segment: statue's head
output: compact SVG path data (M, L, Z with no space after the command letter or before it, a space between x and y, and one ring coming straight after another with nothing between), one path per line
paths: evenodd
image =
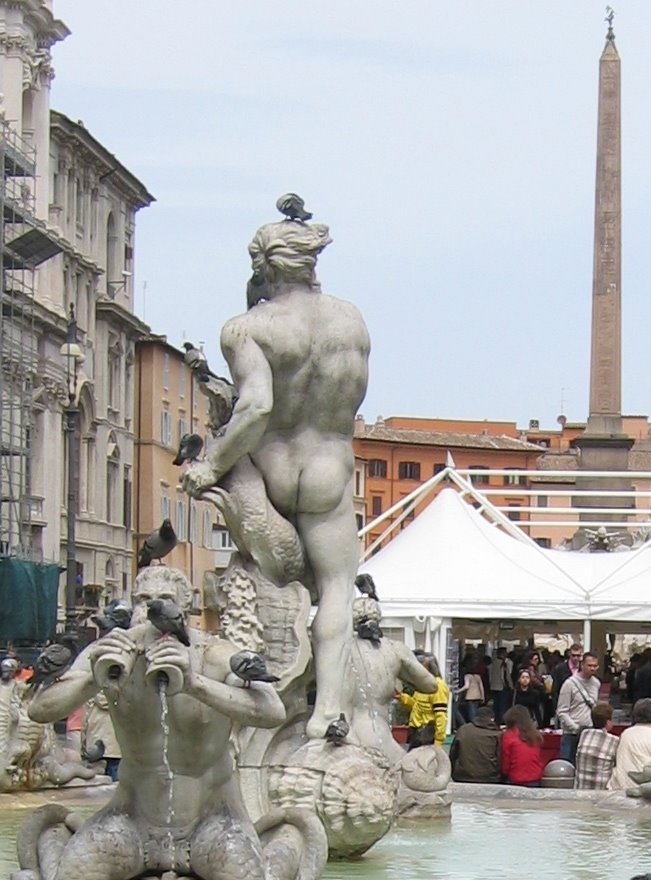
M8 681L14 678L18 670L18 664L16 660L12 658L5 658L0 664L0 678L4 681Z
M267 299L273 296L274 286L282 283L305 284L317 292L321 290L315 275L317 257L331 241L328 227L323 224L308 224L291 221L283 221L264 225L256 233L249 247L252 262L253 274L247 288L247 299L249 308L261 299Z
M190 583L184 574L180 570L161 565L147 567L141 570L135 580L132 593L133 612L131 620L131 626L143 623L147 620L147 601L153 599L170 599L176 603L186 616L190 608L193 590Z
M353 605L353 628L357 631L357 627L362 620L370 620L379 623L382 617L380 605L378 602L366 596L354 598Z

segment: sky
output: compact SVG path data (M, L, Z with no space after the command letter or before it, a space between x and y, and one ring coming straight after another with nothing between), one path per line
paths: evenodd
M54 0L54 12L73 33L53 49L55 70L51 106L85 125L158 199L136 218L135 312L173 344L202 341L213 369L225 370L219 347L220 328L228 318L245 310L245 284L251 272L247 246L258 226L279 219L274 202L283 192L299 192L316 221L328 223L333 242L320 257L316 270L324 292L356 303L365 318L372 340L369 389L361 410L368 423L383 415L516 421L523 428L531 418L552 429L561 413L571 421L586 420L588 408L598 69L606 33L605 4L596 0L451 0L331 0L325 5L296 0L197 0L181 4L176 0ZM646 0L619 0L614 25L622 66L623 240L623 413L650 414L651 238L651 4Z

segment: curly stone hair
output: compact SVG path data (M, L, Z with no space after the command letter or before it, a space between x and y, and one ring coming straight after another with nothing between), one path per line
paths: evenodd
M308 224L291 221L283 221L264 225L256 233L248 248L252 261L254 283L274 282L280 280L307 284L320 290L314 274L317 257L331 241L328 227L323 224Z

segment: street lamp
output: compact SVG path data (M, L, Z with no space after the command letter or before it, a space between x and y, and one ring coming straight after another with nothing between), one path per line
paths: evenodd
M76 578L77 574L76 555L76 521L78 510L78 459L77 450L79 415L79 408L77 402L77 387L79 367L85 359L77 340L77 324L74 311L74 306L71 302L67 327L66 340L61 347L60 352L65 361L68 392L68 400L64 409L65 417L65 430L67 437L67 464L68 476L67 499L67 542L66 565L66 609L65 630L74 632L77 626L76 603Z

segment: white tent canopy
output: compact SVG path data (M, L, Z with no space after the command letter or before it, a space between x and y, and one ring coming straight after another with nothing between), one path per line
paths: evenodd
M389 544L359 567L374 577L385 617L397 618L431 615L448 618L475 618L648 621L651 616L650 592L651 580L651 542L633 551L602 553L549 550L516 539L489 522L452 488L446 488Z

